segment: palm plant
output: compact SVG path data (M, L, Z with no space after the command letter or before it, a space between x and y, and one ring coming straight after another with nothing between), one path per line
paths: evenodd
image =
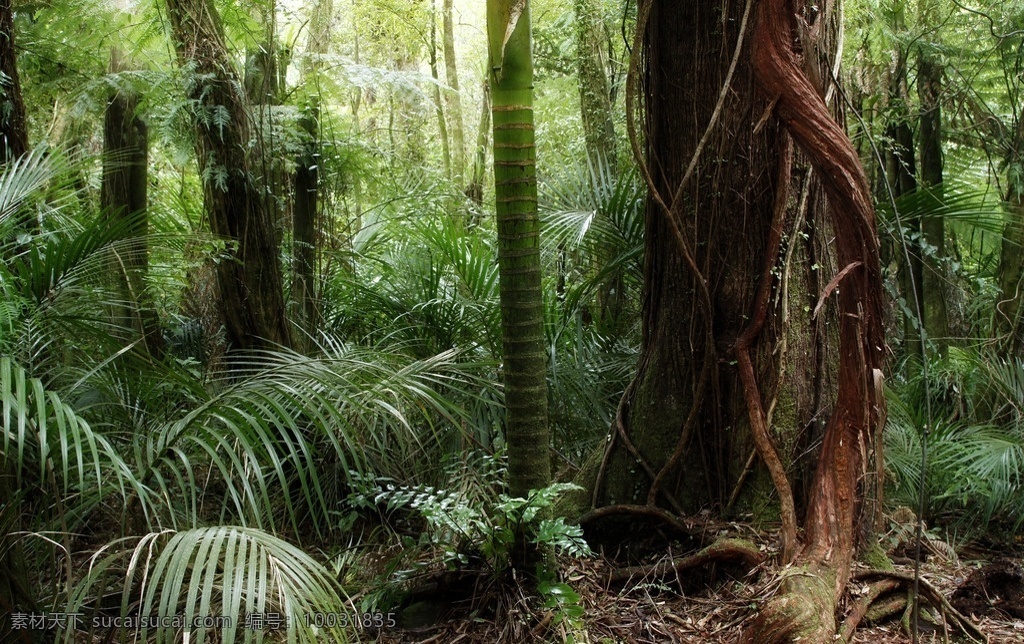
M949 355L932 366L927 390L932 397L932 420L927 419L924 395L926 389L920 375L889 393L889 423L886 434L886 460L893 477L894 497L897 502L915 507L921 479L920 456L925 425L930 425L927 435L929 459L926 480L927 514L932 517L945 515L954 522L981 529L997 518L1015 528L1024 523L1024 504L1021 493L1024 482L1024 414L1021 406L1024 378L1024 364L1018 359L993 356L984 351L950 348Z
M0 173L0 200L4 235L3 287L17 305L4 308L5 354L0 361L0 398L3 414L0 472L16 491L0 510L4 557L17 545L24 568L43 571L59 552L60 568L29 579L39 605L96 615L208 615L215 606L237 626L218 630L224 642L244 636L237 627L247 611L279 612L293 617L288 636L313 642L319 626L294 619L306 613L346 612L341 590L317 561L283 540L282 534L311 546L335 529L335 510L354 472L416 478L427 455L449 451L471 419L471 409L500 403L486 374L492 369L448 351L418 359L397 348L350 345L324 335L315 359L282 350L256 353L232 365L232 378L206 379L189 360L172 356L160 363L135 350L139 340L109 315L118 303L104 286L118 248L133 246L118 227L74 210L69 202L41 198L41 190L58 176L42 155ZM38 235L20 233L14 224L27 207L47 208L46 224ZM150 632L159 640L174 636L168 630ZM78 565L91 552L85 570Z

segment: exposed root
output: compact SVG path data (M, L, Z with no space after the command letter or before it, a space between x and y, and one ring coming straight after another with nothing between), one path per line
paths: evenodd
M632 566L615 570L608 575L609 584L627 583L631 580L645 578L665 578L686 570L717 562L736 564L743 566L748 572L762 562L763 556L757 547L748 541L730 538L720 540L692 555L660 562L650 566Z
M835 572L829 569L821 569L814 566L791 567L782 573L779 592L764 604L754 622L743 634L740 644L786 644L797 641L803 644L825 644L833 642L836 632L834 611L838 601L835 592Z
M919 584L920 599L925 600L935 608L940 614L944 623L952 625L973 641L988 643L988 637L969 619L952 606L943 594L925 579L921 578ZM871 570L856 574L854 578L858 580L867 580L890 581L908 589L912 589L915 580L913 575L892 571Z
M613 505L594 509L580 517L578 523L584 527L604 518L625 515L642 517L655 520L671 527L683 535L690 536L695 536L700 533L695 527L669 512L653 505Z
M902 586L901 581L890 579L883 579L869 586L867 590L863 595L854 605L852 610L845 620L840 632L841 642L849 642L852 638L858 625L869 613L880 597L893 591Z

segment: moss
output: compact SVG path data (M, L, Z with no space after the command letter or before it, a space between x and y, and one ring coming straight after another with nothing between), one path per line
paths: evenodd
M873 569L887 571L895 571L895 567L880 545L876 542L865 548L861 553L860 558L863 563Z

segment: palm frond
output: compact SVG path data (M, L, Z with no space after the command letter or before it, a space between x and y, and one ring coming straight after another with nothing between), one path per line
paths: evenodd
M129 486L135 494L145 492L134 480L127 466L114 446L103 436L94 431L86 421L55 392L47 390L40 379L31 377L8 357L3 355L0 359L0 396L2 400L3 430L3 448L0 454L0 469L12 469L18 487L38 486L44 488L50 487L51 475L61 489L53 491L67 497L74 492L97 498L116 490L125 496Z
M219 526L177 532L163 531L109 544L91 559L89 572L73 591L67 612L93 616L154 616L168 619L168 626L161 625L110 633L120 641L129 641L135 634L144 641L178 642L183 632L188 633L188 641L207 642L263 641L262 629L245 628L253 625L253 615L264 619L277 615L289 642L348 642L348 634L341 624L318 628L308 622L311 616L350 613L340 587L324 567L300 549L279 538L256 529L233 526ZM95 605L94 598L105 596L120 603L118 610ZM227 624L214 626L204 625L201 619L212 616L226 617ZM72 641L73 633L67 632L64 641Z
M422 360L411 360L399 354L335 344L323 347L334 352L317 359L286 352L271 352L235 365L234 375L242 377L182 417L146 432L139 447L141 479L151 483L164 499L187 499L186 516L198 517L201 513L203 486L196 479L195 464L209 463L209 471L224 488L225 504L240 521L275 527L282 513L298 534L301 517L309 511L318 530L326 529L331 507L330 472L366 471L409 475L409 465L422 460L423 450L437 449L458 434L468 413L457 400L472 400L484 383L470 365L462 365L453 351Z

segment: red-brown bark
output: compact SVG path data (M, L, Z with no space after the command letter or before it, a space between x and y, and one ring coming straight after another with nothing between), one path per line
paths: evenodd
M769 603L744 639L763 643L789 641L799 631L805 641L829 641L834 633L834 617L830 619L826 609L833 609L847 583L855 547L855 527L859 503L858 482L884 400L878 399L875 378L882 363L884 342L881 312L881 275L874 214L867 180L852 144L802 70L800 55L795 49L796 9L792 0L766 0L760 4L752 58L760 89L769 100L776 100L776 115L821 175L829 200L839 267L853 267L839 280L837 291L840 319L839 389L836 408L826 428L804 526L804 545L796 560L803 573L828 584L814 584L790 576L779 595ZM807 617L793 620L791 607L795 597L811 605L801 613Z

